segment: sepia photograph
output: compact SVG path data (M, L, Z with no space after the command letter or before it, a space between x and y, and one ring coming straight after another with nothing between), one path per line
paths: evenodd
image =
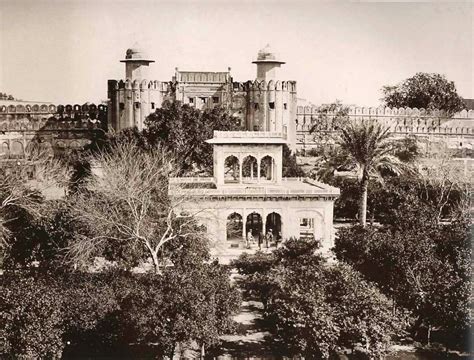
M462 1L137 0L0 0L0 360L90 360L177 359L254 360L432 360L473 358L473 313L474 121L474 1Z

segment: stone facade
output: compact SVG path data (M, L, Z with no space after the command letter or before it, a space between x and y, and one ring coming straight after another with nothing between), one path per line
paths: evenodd
M0 101L0 159L3 163L24 158L35 146L51 154L57 154L72 149L81 149L96 133L105 131L107 120L107 108L104 104L97 106L93 104L77 105L56 105L45 103L15 102L9 101L3 105Z
M382 107L361 107L351 106L348 113L349 119L353 121L374 121L388 127L394 138L401 138L414 135L427 149L431 146L439 146L458 149L464 148L473 149L474 145L474 110L463 110L449 117L442 111L437 110L429 112L424 109L399 108L401 109ZM314 106L298 106L296 121L296 149L309 149L317 145L314 137L310 132L311 128L318 122L321 114L320 107ZM331 121L335 114L330 112L326 114L328 121L323 131L334 132Z
M257 66L256 79L243 82L234 82L229 68L227 72L205 72L181 71L176 69L175 76L169 81L151 81L145 77L152 60L148 60L143 51L133 48L127 50L126 59L121 61L125 63L125 80L108 80L109 122L110 127L116 131L135 126L142 130L145 118L165 101L178 101L200 109L212 108L218 106L225 108L234 116L241 119L242 125L249 129L260 131L274 131L278 128L283 128L287 136L289 146L294 147L296 140L296 123L297 93L295 81L284 81L279 78L279 69L284 62L280 61L275 53L268 46L259 51L257 58L254 62Z
M276 246L277 242L292 237L309 237L320 241L323 252L328 252L334 243L333 222L333 213L334 201L339 195L339 189L308 179L282 177L282 146L288 141L285 132L249 131L214 132L214 137L208 141L214 147L214 176L210 178L170 178L170 197L180 202L179 209L192 214L205 225L214 248L220 250L219 255L226 255L231 248L244 248L248 246L250 239L255 239L254 244L265 237L271 239L269 246Z

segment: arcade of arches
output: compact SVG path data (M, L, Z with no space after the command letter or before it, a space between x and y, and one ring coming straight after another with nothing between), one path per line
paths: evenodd
M259 213L255 212L248 214L244 222L242 215L237 212L232 212L227 218L226 229L227 241L241 242L251 237L257 240L259 236L263 237L267 234L271 233L273 238L280 241L282 232L282 226L281 215L275 212L271 212L265 217L265 221L263 221L262 217Z
M251 155L246 156L241 161L236 156L232 155L226 157L224 163L224 183L228 184L274 182L276 178L275 173L276 168L274 158L268 155L261 158L260 161L255 157Z

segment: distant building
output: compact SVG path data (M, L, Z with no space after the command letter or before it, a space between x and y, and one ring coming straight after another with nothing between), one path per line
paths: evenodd
M105 132L107 119L107 107L103 105L97 106L93 104L57 106L50 103L43 103L24 101L18 101L0 100L0 161L3 163L23 158L35 148L52 155L57 154L73 149L81 149L98 131Z
M268 45L258 52L257 58L254 62L257 66L256 79L243 82L234 82L229 68L227 72L205 72L183 71L176 69L175 76L169 81L163 81L151 80L146 77L149 65L154 61L149 59L142 50L135 48L127 49L125 62L125 78L121 80L108 80L109 115L109 125L116 131L135 126L142 130L147 116L157 108L161 107L163 101L178 101L200 109L210 108L218 106L228 109L231 114L241 119L243 125L252 130L265 131L274 131L281 128L287 135L289 145L294 146L296 137L296 110L297 102L295 81L287 81L279 79L279 70L283 63Z

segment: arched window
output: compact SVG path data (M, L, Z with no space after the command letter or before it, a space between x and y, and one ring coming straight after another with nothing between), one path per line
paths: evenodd
M239 183L240 181L240 175L239 162L238 158L232 155L226 158L224 164L224 183Z
M256 182L258 179L258 169L257 160L255 157L251 156L247 156L243 161L242 166L242 177L243 177L242 181L245 182Z
M270 181L274 181L274 162L272 157L267 155L261 159L260 166L260 179L263 180Z
M226 230L227 240L230 241L242 241L243 239L243 225L242 216L238 213L234 212L227 217Z

